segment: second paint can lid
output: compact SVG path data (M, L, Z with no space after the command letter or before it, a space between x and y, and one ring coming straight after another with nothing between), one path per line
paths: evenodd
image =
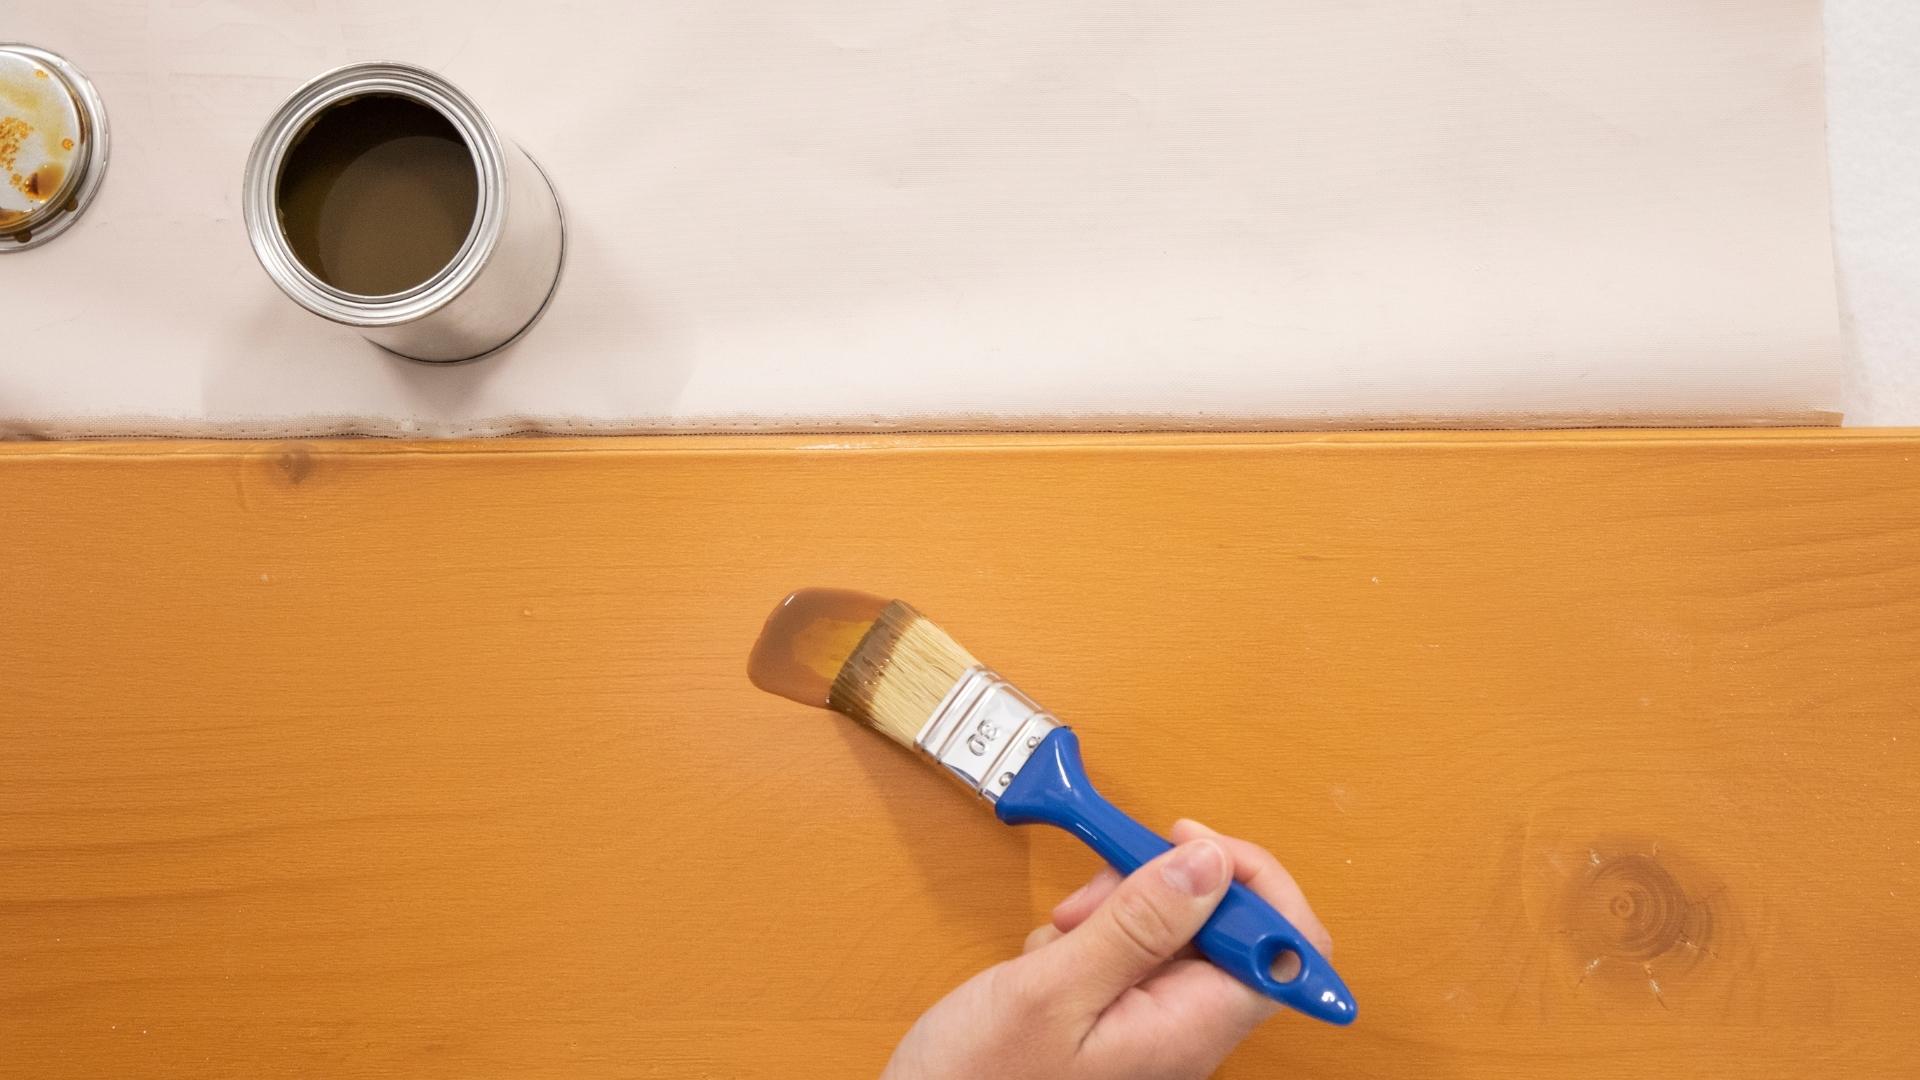
M26 45L0 44L0 253L20 251L46 243L71 226L92 200L106 168L107 134L104 107L90 80L57 54Z

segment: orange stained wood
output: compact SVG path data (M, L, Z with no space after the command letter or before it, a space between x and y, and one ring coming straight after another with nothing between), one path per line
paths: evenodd
M1095 863L1064 836L1010 830L929 766L850 722L756 691L744 662L768 609L792 587L824 583L906 598L1081 731L1096 781L1149 823L1190 815L1269 845L1291 866L1332 931L1362 1018L1348 1031L1281 1016L1242 1048L1224 1077L1898 1077L1920 1054L1920 459L1920 437L1895 433L1643 434L534 440L473 444L17 444L0 447L0 1077L829 1077L873 1075L916 1013L972 972L1003 957Z

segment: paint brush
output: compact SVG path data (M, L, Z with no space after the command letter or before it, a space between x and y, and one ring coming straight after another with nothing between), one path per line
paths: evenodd
M1124 875L1171 848L1171 844L1106 801L1087 779L1075 734L904 602L844 590L804 589L789 595L770 615L749 659L749 678L762 689L808 705L834 709L908 748L925 753L993 805L997 817L1009 825L1050 824L1074 834ZM1193 943L1208 959L1254 989L1306 1015L1344 1026L1356 1018L1355 1004L1344 983L1304 935L1267 902L1236 881ZM1289 953L1297 958L1298 970L1283 980L1274 974Z

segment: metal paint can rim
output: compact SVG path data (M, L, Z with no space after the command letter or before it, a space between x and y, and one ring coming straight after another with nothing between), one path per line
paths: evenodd
M443 366L463 365L486 358L518 341L532 331L551 306L565 272L567 241L564 205L559 202L557 190L545 170L534 157L522 149L521 151L549 193L559 225L558 246L558 261L551 281L536 310L527 320L509 335L479 352L468 356L451 359L425 359L408 355L387 345L375 342L376 346L392 354L415 362Z
M0 253L23 251L44 245L71 228L93 202L104 178L109 160L109 135L105 104L91 80L71 61L46 49L22 43L0 42L0 52L28 58L48 71L61 84L70 99L81 128L74 137L84 152L72 159L80 168L69 167L69 176L54 197L49 198L40 210L29 213L21 220L0 229ZM30 234L26 240L13 239L22 230Z
M505 160L499 134L476 103L442 76L425 68L399 62L379 61L349 64L318 75L287 99L263 128L250 152L243 183L243 215L252 247L263 268L284 293L310 311L335 322L365 329L413 323L448 305L465 291L484 269L499 243L506 214ZM289 150L324 111L348 101L377 93L399 96L437 110L456 128L472 155L478 181L474 222L459 250L437 274L402 292L372 297L346 292L319 279L294 253L280 225L277 202L280 174Z

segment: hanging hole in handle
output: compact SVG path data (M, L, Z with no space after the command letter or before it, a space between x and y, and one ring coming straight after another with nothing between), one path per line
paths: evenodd
M1302 960L1298 953L1276 942L1264 965L1270 976L1278 983L1285 984L1293 981L1301 975L1303 968Z

